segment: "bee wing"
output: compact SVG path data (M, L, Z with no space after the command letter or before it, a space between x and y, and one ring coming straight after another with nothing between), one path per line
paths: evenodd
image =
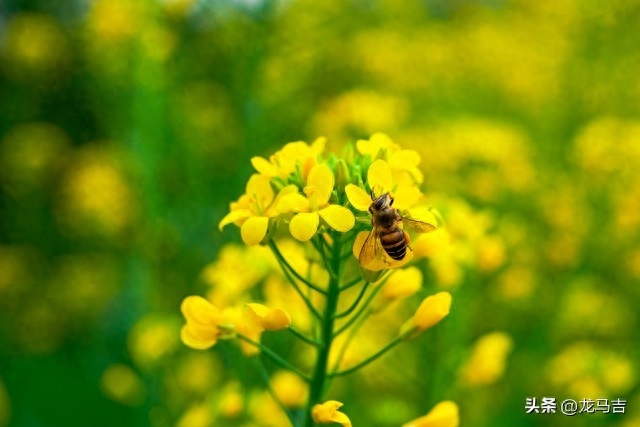
M379 240L378 235L377 229L375 225L365 241L360 251L358 259L361 265L367 265L372 261L380 256L383 250Z
M435 225L425 222L409 218L403 217L402 221L404 225L408 227L412 230L419 233L425 233L434 231L437 227Z

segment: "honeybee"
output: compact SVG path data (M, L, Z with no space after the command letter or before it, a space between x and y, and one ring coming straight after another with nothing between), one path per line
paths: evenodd
M402 223L418 233L430 232L435 230L436 226L428 223L412 219L402 217L396 208L392 207L394 200L388 192L378 197L376 197L371 193L372 201L369 210L372 216L371 220L373 228L364 243L361 249L358 257L360 264L364 266L370 263L374 259L383 257L383 250L392 259L398 261L404 259L408 249L411 250L409 245L410 241L409 236L405 230L398 225Z

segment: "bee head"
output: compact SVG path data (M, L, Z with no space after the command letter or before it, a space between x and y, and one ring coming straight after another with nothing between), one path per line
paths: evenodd
M370 210L380 211L384 209L385 207L390 206L393 204L393 198L388 194L390 193L386 193L378 197L374 197L372 191L372 199L373 201Z

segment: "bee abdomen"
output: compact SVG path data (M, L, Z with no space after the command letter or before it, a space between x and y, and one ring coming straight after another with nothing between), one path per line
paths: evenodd
M407 244L406 243L404 233L401 229L397 228L394 230L380 233L380 241L383 247L386 252L392 259L397 260L401 260L405 257Z

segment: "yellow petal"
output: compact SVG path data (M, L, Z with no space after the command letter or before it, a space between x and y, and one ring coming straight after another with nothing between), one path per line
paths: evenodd
M295 194L299 194L299 190L297 186L293 184L291 184L282 188L275 197L271 205L265 214L265 216L270 216L268 217L276 216L282 213L287 213L292 211L287 211L284 209L292 208L288 202L280 206L281 200L285 197ZM279 209L282 208L282 211ZM304 198L303 196L300 197Z
M421 160L420 156L418 152L414 150L402 149L392 154L389 158L389 163L392 169L398 169L407 170L410 168L418 166Z
M249 317L244 307L241 306L227 307L223 312L225 320L225 324L229 326L228 331L227 338L231 338L235 336L235 332L244 336L255 342L260 342L261 334L264 329L258 325L253 320L255 319ZM240 340L239 344L244 355L250 356L259 354L260 352L259 348L252 344L244 340Z
M227 225L243 219L245 219L251 216L251 212L246 209L237 209L239 210L234 210L228 213L220 222L218 226L221 231Z
M201 324L214 325L221 321L221 312L212 304L204 298L200 296L188 296L183 301L181 305L181 311L187 321L191 320Z
M379 148L378 146L373 146L369 140L358 140L356 143L356 147L359 153L363 155L367 155L371 156L372 159L375 159L377 154L378 154Z
M284 213L305 211L309 209L309 200L302 195L296 192L296 193L287 194L282 196L278 198L277 204L274 210L279 214Z
M423 205L419 205L408 209L408 214L409 218L415 219L421 221L436 225L439 223L437 212L434 208Z
M183 328L185 333L193 340L203 342L216 341L221 331L216 325L206 324L202 324L191 321L187 321Z
M246 194L251 197L254 197L259 207L263 210L270 204L274 198L274 192L271 186L270 178L266 176L258 174L253 174L248 180L246 188Z
M351 424L350 420L347 415L341 412L336 412L332 419L332 422L340 424L344 427L352 427L352 422Z
M329 167L322 163L316 165L310 170L307 181L307 187L305 188L305 192L310 199L312 194L315 195L318 206L322 206L328 202L334 187L335 181L333 173Z
M184 344L194 349L202 350L207 349L211 347L216 344L217 340L214 335L208 339L203 339L193 334L193 332L189 325L185 325L181 330L181 339Z
M257 172L268 177L274 177L278 175L278 168L267 160L261 157L256 156L256 157L251 158L251 162Z
M398 150L399 146L393 142L393 140L386 134L382 132L374 132L370 137L371 143L379 147L389 149Z
M403 425L403 427L459 427L459 410L457 404L451 401L444 401L439 403L426 415Z
M312 410L312 417L316 423L339 423L343 425L343 427L351 427L352 425L348 417L343 413L337 410L344 405L340 402L331 400L320 404L315 405Z
M424 176L422 172L416 167L404 169L398 169L392 168L393 179L395 184L401 186L405 186L418 185L422 184L424 180Z
M329 205L319 211L319 214L328 225L339 232L345 232L350 230L355 225L355 218L352 212L348 209L342 206L336 205Z
M302 158L307 156L311 153L311 149L309 145L304 141L293 141L285 144L279 153L283 156L288 158L292 161L296 161Z
M291 323L290 315L283 310L278 308L272 309L261 304L253 303L248 303L247 305L250 311L256 318L262 328L273 331L282 329L288 327Z
M422 194L418 187L400 187L393 193L394 201L393 207L397 209L403 210L408 209L415 205L419 201L422 196Z
M319 224L319 216L317 212L312 212L310 213L298 213L291 219L290 226L290 231L293 237L301 241L307 241L311 239L316 232Z
M371 164L368 170L367 177L367 181L376 196L380 195L391 190L393 185L393 181L391 169L386 161L379 159Z
M439 322L444 317L449 314L452 298L450 293L445 291L428 297L423 301L416 312L414 323L423 330L431 327Z
M348 184L345 188L345 192L349 201L352 206L361 211L367 211L371 205L372 201L371 196L364 190L358 186L352 184Z
M425 298L417 310L414 316L401 327L400 335L404 338L409 339L413 339L423 331L433 326L439 322L449 314L452 298L450 292L441 292Z
M383 133L378 132L371 135L370 140L357 140L356 145L357 149L361 154L370 156L372 160L379 158L387 159L389 153L399 150L399 146L393 142L389 136Z
M242 224L241 229L241 235L242 239L247 245L251 246L259 244L264 238L267 232L269 219L266 217L254 216L249 218Z

